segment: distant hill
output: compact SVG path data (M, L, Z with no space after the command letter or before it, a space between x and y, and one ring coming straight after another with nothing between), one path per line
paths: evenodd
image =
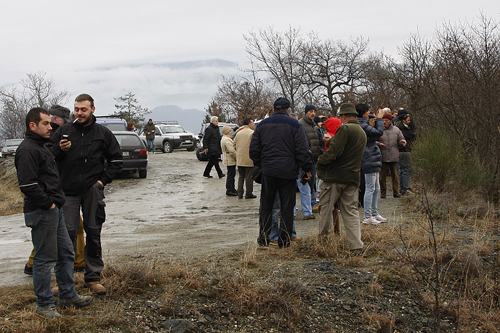
M178 106L174 105L164 105L153 108L151 113L145 116L146 121L151 118L154 121L160 121L175 120L185 129L194 133L194 134L198 134L201 128L201 125L205 117L205 112L197 109L183 109Z

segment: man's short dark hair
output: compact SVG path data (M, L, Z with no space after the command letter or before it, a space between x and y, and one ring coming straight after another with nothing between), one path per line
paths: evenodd
M75 98L75 102L89 101L90 103L91 108L94 107L94 99L88 94L80 94Z
M32 108L28 113L26 117L26 128L28 131L29 127L29 123L32 122L33 122L38 125L41 120L41 115L39 114L45 114L49 116L50 116L50 113L46 110L42 108L38 107L36 108Z
M245 118L243 121L243 125L249 125L252 121L252 119L250 118Z
M369 106L367 104L359 103L358 105L357 103L355 107L359 117L363 117L366 112L370 110Z

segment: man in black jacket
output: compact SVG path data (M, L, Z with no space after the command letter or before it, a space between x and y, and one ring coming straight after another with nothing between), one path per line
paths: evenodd
M81 307L89 305L92 301L92 296L79 296L75 291L73 278L74 250L65 223L62 208L65 202L65 197L61 187L61 183L53 155L45 145L49 139L51 130L50 115L44 108L34 108L29 111L26 117L26 137L19 147L15 157L15 162L20 190L25 195L23 208L26 226L31 227L32 240L35 250L33 262L33 281L35 294L37 298L37 313L49 318L59 317L61 316L55 308L54 296L50 288L51 276L51 270L55 265L55 273L59 289L59 306L63 308L70 306Z
M121 149L113 133L107 128L96 123L94 115L95 110L93 98L87 94L81 94L75 98L74 109L75 122L62 125L51 138L52 151L56 157L66 199L64 207L64 214L70 238L75 246L79 229L80 207L82 211L84 228L86 235L86 244L84 254L86 264L84 285L99 295L105 294L106 290L100 283L100 274L105 265L102 259L101 234L102 225L105 221L104 186L111 182L113 178L122 168L122 154Z
M290 103L286 98L280 97L274 103L274 112L272 116L261 121L256 128L250 144L250 157L256 166L260 167L262 171L262 182L260 206L258 245L268 246L270 242L269 236L272 225L272 212L276 194L278 192L281 203L281 221L278 242L279 248L290 246L293 224L293 210L296 200L296 181L300 169L305 170L304 182L311 179L312 160L309 152L308 143L303 126L295 119L289 117Z
M221 144L221 136L218 125L218 117L214 116L211 119L211 124L206 128L203 139L203 151L207 153L209 157L209 161L204 171L203 176L209 178L213 178L210 174L212 168L214 165L220 179L225 176L219 165L219 158L222 153Z

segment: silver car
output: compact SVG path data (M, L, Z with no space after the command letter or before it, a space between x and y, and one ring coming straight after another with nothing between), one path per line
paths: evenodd
M5 158L14 156L16 152L18 147L22 142L25 139L8 139L10 140L6 140L4 147L2 149L1 156Z

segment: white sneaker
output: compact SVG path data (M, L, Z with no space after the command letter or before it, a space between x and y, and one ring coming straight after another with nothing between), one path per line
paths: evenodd
M365 225L378 225L382 223L378 221L373 217L369 217L371 218L364 218L362 222Z
M387 219L383 217L379 214L378 215L371 217L374 219L379 222L384 223L388 222L387 221Z

